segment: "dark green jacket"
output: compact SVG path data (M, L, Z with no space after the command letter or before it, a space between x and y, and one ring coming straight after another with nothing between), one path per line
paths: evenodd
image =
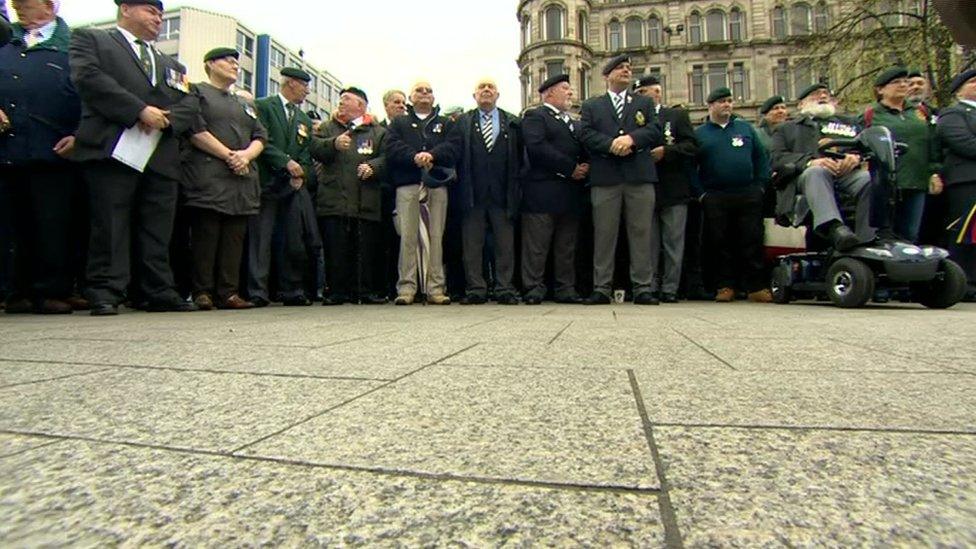
M261 187L263 192L283 190L288 183L286 167L289 160L294 160L303 166L306 176L306 185L314 176L309 147L312 136L312 121L306 114L297 108L291 123L288 122L286 112L278 95L255 100L259 122L267 130L268 138L264 150L258 160Z
M381 184L386 179L385 143L387 130L371 118L351 131L352 145L348 150L340 151L335 148L335 139L347 131L348 127L333 118L321 125L311 144L311 155L321 164L318 174L318 189L316 197L316 212L318 216L335 216L356 218L374 221L381 221ZM358 166L366 162L373 168L373 175L367 180L360 180L357 174Z
M898 111L887 107L878 102L871 107L874 111L871 125L886 127L891 131L895 140L908 145L908 150L897 159L897 183L899 188L928 191L930 176L940 171L938 145L934 130L925 114L915 106L907 104L904 111ZM861 120L862 124L866 122L866 116L862 115Z

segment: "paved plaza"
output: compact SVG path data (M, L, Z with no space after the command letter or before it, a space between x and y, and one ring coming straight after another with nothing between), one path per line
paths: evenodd
M966 304L944 312L899 304L844 311L825 304L777 305L686 303L668 306L410 306L274 307L248 312L157 314L128 312L116 318L0 316L0 547L84 546L448 546L479 547L557 545L664 547L761 546L974 546L976 539L976 305Z

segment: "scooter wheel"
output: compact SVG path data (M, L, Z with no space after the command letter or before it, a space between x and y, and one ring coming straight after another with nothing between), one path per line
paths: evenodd
M911 288L913 296L925 307L936 309L945 309L953 306L964 298L967 282L965 273L961 267L953 261L948 259L943 261L937 278L929 282L913 284Z
M788 304L792 299L792 288L790 287L791 279L790 264L779 264L772 270L771 285L771 290L773 301L778 304Z
M874 273L864 262L850 257L839 259L833 263L827 271L826 286L828 296L835 305L844 308L855 308L864 306L874 293Z

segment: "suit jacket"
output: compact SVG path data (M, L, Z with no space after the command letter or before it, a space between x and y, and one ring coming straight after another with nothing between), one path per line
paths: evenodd
M475 108L461 115L457 120L448 137L449 147L446 147L441 159L443 165L455 165L458 173L458 183L455 191L460 208L465 212L474 208L474 183L470 168L472 160L472 139L483 139L475 128L479 110ZM506 209L509 216L514 217L518 211L520 203L521 184L520 179L522 170L524 151L522 140L521 119L499 108L499 121L500 129L507 137Z
M105 30L81 28L72 32L69 55L72 80L82 101L82 112L73 159L80 161L109 159L122 132L138 123L140 113L147 105L170 111L169 119L172 125L162 132L162 137L146 169L176 179L180 179L180 161L177 137L190 129L197 116L188 88L180 89L177 82L185 82L185 68L169 56L156 52L156 86L152 84L141 67L140 61L124 37L117 29Z
M529 213L578 213L582 203L582 193L585 182L572 179L572 174L578 164L587 162L587 153L579 138L579 121L574 121L572 129L551 109L543 105L525 112L522 121L522 129L528 161L523 179L522 211Z
M657 120L664 136L664 158L656 164L659 180L656 203L659 209L686 203L691 199L691 178L695 168L695 160L698 150L698 143L687 110L662 107L658 113Z
M624 105L622 118L618 119L609 95L605 94L589 99L582 104L581 138L591 156L590 184L594 186L607 186L625 183L634 184L651 184L659 181L654 163L647 151L663 143L662 132L654 114L654 105L651 99L628 91ZM610 152L612 141L622 135L630 135L635 143L633 153L625 157L616 156Z
M266 193L288 194L291 187L288 184L289 177L286 168L289 161L294 160L303 167L306 177L306 184L310 184L314 179L313 163L309 149L312 137L312 122L308 115L296 107L294 116L289 123L285 109L279 97L275 95L255 100L259 121L267 131L268 137L265 147L258 161L262 191Z
M941 112L937 124L937 134L944 152L943 173L944 182L948 185L966 182L976 182L976 107L962 103L957 103Z

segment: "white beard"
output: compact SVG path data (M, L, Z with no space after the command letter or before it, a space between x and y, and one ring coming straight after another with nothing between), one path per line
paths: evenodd
M819 119L825 119L833 117L836 113L836 109L834 105L830 103L811 103L803 106L800 113Z

